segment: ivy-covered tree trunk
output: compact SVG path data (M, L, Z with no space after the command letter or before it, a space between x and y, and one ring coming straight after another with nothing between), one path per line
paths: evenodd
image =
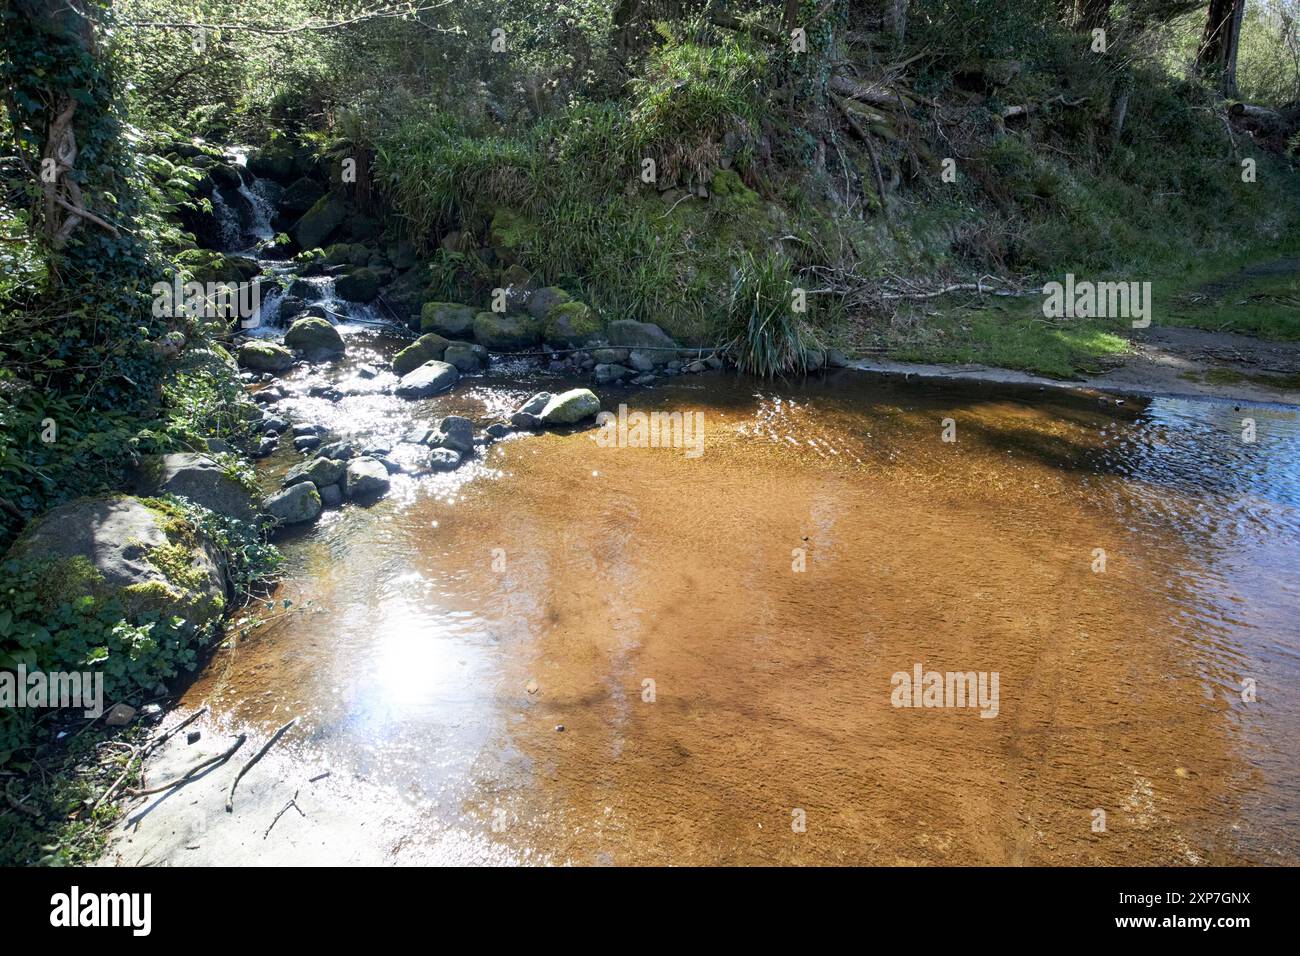
M28 303L27 310L59 316L40 325L40 333L5 346L24 349L22 360L40 388L51 392L83 394L121 409L153 399L159 365L138 337L155 335L160 323L151 314L149 289L163 277L150 240L138 234L134 219L140 204L139 182L118 115L114 82L97 40L97 26L109 12L104 0L0 0L0 87L4 96L13 151L26 182L30 239L45 268L39 300Z

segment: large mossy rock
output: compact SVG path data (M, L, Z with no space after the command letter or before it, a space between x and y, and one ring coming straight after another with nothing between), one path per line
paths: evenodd
M11 549L7 558L43 563L43 595L51 607L88 595L102 600L120 599L129 618L156 613L167 619L176 615L195 628L218 621L224 612L226 595L225 562L218 548L195 528L178 510L163 503L127 496L84 498L63 505L35 519Z
M284 346L310 356L336 355L345 352L345 346L341 335L335 327L326 319L314 316L308 316L294 320L284 337Z
M337 278L335 282L335 290L339 297L346 301L360 303L369 303L377 296L380 283L380 279L377 273L368 268L359 268Z
M542 424L549 426L573 424L595 415L601 410L600 399L590 389L573 389L551 397L539 414Z
M529 299L527 308L531 316L540 321L545 320L549 311L554 307L572 301L572 297L567 292L560 288L551 286L542 288L533 292Z
M410 345L397 352L393 357L392 366L394 373L400 377L404 376L427 362L435 360L443 361L444 353L451 341L433 332L423 335Z
M241 367L255 371L278 372L286 370L292 366L295 360L293 354L281 344L265 340L257 339L240 344L236 354L237 362Z
M406 398L424 398L450 388L459 380L459 373L455 366L437 360L427 362L406 374L399 381L396 390L398 396Z
M572 347L584 345L601 336L604 330L601 321L585 303L575 301L556 304L550 308L546 317L544 337L547 343Z
M347 216L347 206L343 198L335 193L329 193L319 199L302 217L295 226L292 235L302 249L310 249L324 246L327 241L344 222Z
M421 312L420 331L425 332L433 332L451 338L467 338L473 335L475 318L477 310L470 306L455 303L441 302L428 302L423 305Z
M221 515L247 522L256 521L260 508L253 492L233 475L226 462L209 453L181 452L146 457L138 468L135 482L138 492L148 496L167 494L185 498Z
M670 351L661 351L678 349L679 345L657 325L628 319L611 321L606 333L610 346L634 349L659 350L665 362L674 357Z
M502 314L484 311L475 316L473 329L475 340L485 348L496 351L512 351L523 350L541 343L541 331L538 323L529 316L522 314Z

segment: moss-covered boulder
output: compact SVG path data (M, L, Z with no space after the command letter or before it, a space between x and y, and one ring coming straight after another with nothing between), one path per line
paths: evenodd
M41 597L52 610L62 603L89 596L98 600L119 599L132 621L148 614L182 618L192 630L218 621L224 612L226 595L225 561L219 549L177 509L162 502L120 495L80 499L59 507L34 520L10 550L7 558L38 564L42 570Z
M538 416L544 425L549 426L573 424L595 415L601 410L600 399L590 389L573 389L551 397Z
M553 286L539 289L533 292L528 302L528 311L533 318L541 321L545 320L552 307L572 301L572 297L564 290Z
M341 334L327 319L314 316L306 316L295 320L284 336L284 344L289 348L311 356L340 354L346 350Z
M175 258L177 263L191 274L193 281L204 283L213 282L228 282L233 283L250 282L261 274L262 267L256 260L248 257L228 255L205 249L182 250Z
M362 243L334 243L324 250L324 265L329 266L338 266L347 265L364 266L370 259L370 250Z
M421 309L420 331L425 332L433 332L451 338L466 338L473 335L475 317L477 310L470 306L461 304L435 301L425 303Z
M586 304L578 301L569 301L553 305L546 314L544 338L546 342L557 345L570 346L580 346L600 337L604 330L601 321Z
M266 340L256 339L240 344L236 354L237 362L241 367L255 371L272 372L284 371L293 365L295 359L292 353L282 345Z
M484 311L475 316L473 328L475 340L487 349L498 351L513 351L526 349L540 343L542 337L540 325L528 315L518 314L504 314Z
M607 337L611 346L633 349L656 350L677 350L678 344L656 324L625 319L611 322L607 330Z
M378 293L380 278L376 272L369 268L359 268L338 277L335 282L335 288L339 297L350 302L367 303L373 300Z
M254 485L238 470L235 458L204 453L181 452L143 457L134 476L135 490L144 496L172 495L185 498L221 515L248 522L257 519L259 507Z
M392 361L392 367L395 374L401 377L429 361L443 359L445 350L452 342L437 333L429 333L422 336L410 345L397 352Z
M295 226L292 233L301 248L308 249L324 246L327 241L344 222L347 216L347 207L343 198L334 192L321 197L301 218Z

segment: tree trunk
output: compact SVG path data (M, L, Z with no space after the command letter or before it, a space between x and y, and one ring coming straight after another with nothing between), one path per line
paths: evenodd
M1198 51L1196 63L1197 70L1204 75L1216 77L1219 89L1226 96L1234 96L1236 92L1236 68L1242 18L1244 10L1244 0L1211 0L1205 28Z

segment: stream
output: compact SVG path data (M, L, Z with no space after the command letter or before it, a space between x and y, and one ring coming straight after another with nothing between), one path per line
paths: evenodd
M589 385L517 359L465 377L448 393L416 402L393 397L387 361L402 343L364 316L343 324L347 359L287 372L277 415L322 425L330 436L389 446L400 471L384 499L325 511L318 523L276 539L287 559L265 623L230 637L185 692L178 714L207 705L210 732L268 734L293 715L300 723L279 748L282 776L324 766L337 786L329 812L359 827L390 812L401 820L364 831L383 860L581 864L1300 864L1300 426L1295 409L1164 399L1143 400L877 378L847 369L780 384L716 372L671 379L649 390L599 387L604 409L698 413L704 429L700 455L679 447L608 447L599 430L511 435L450 474L416 473L422 448L401 441L413 427L456 413L480 422L506 416L532 393ZM261 835L284 796L245 824L216 811L206 826L250 827L249 846L266 862L355 860L356 834L340 824L296 841L292 812ZM998 675L996 706L897 706L896 676L920 670ZM259 468L268 494L300 456L286 440ZM312 386L334 386L342 398L311 397ZM186 862L182 840L158 859Z

